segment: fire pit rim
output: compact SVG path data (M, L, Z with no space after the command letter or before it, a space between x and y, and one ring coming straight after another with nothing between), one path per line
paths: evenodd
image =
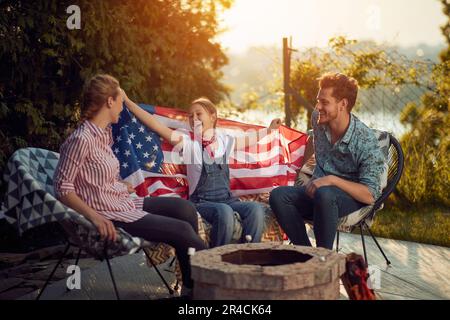
M237 245L233 244L202 251L193 256L191 261L192 269L192 276L194 281L199 280L202 282L223 287L228 287L231 282L235 288L249 289L249 286L256 290L269 290L269 288L254 283L249 285L240 284L235 277L247 278L249 279L263 274L267 282L271 283L270 291L275 287L282 289L293 289L312 286L328 282L340 275L344 272L345 264L345 256L323 248L317 248L289 245L281 243L250 243ZM267 249L276 250L289 250L311 255L313 257L307 261L275 266L265 266L244 264L240 265L222 261L222 255L242 250L254 250L256 249L263 250ZM320 261L320 256L327 256L325 261Z

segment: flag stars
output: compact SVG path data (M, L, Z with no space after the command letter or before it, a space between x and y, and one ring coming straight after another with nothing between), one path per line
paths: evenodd
M158 146L156 145L154 145L153 148L154 151L157 151L158 150Z
M129 135L131 139L134 139L136 136L132 133Z
M150 136L146 136L146 140L147 142L151 142L152 141L152 137Z
M115 154L118 154L119 152L119 148L115 148L114 151Z
M142 125L139 129L139 132L143 133L144 132L144 128Z
M131 154L130 150L126 150L124 153L124 155L128 157L128 156L132 155Z
M146 158L147 158L151 155L147 152L145 152L144 154L143 152L143 157Z
M117 142L120 142L122 140L121 136L117 136L116 139Z
M152 169L154 168L156 164L155 161L150 161L152 162L148 162L146 165L146 166L148 169Z
M132 121L133 123L137 123L137 119L134 117L133 116Z
M137 149L141 149L143 145L141 143L137 143L136 146Z
M128 168L128 166L127 162L124 162L122 165L123 168Z
M131 139L129 138L128 137L127 143L131 145L132 143Z

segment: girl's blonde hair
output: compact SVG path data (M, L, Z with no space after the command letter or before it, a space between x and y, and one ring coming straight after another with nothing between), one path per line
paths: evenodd
M118 80L112 76L107 74L99 74L94 76L88 81L86 83L83 90L83 94L81 108L81 119L84 120L92 118L101 108L107 102L109 97L116 99L120 92L120 85Z
M213 126L215 129L217 122L217 110L215 106L208 98L204 97L200 97L192 102L191 105L192 107L194 104L198 104L201 105L212 117L214 114L215 118Z

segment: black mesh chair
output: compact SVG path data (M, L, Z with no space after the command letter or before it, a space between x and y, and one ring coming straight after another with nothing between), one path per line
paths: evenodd
M368 222L373 220L376 212L383 208L383 204L394 190L400 179L404 168L404 155L400 144L396 138L391 134L389 134L390 141L388 153L388 168L387 185L383 190L381 195L370 210L361 221L351 227L349 231L352 231L359 226L362 241L365 261L368 264L366 248L363 233L364 229L368 231L386 261L387 265L392 264L389 260L371 230ZM337 240L336 250L339 251L339 230L338 228L336 242Z
M107 265L117 299L120 299L110 262L111 258L135 253L143 250L150 264L155 270L170 294L174 294L174 289L169 285L157 267L157 264L164 262L170 257L171 247L165 243L150 242L138 237L134 237L118 227L118 238L116 242L109 242L101 240L96 227L82 215L62 204L54 195L53 178L59 159L59 154L48 150L37 148L23 148L18 150L10 157L4 175L4 179L7 184L7 191L3 205L5 217L18 231L19 235L32 228L48 223L58 223L62 226L67 243L66 248L39 293L36 299L39 299L71 247L79 248L74 265L78 265L81 251L101 261L106 260Z

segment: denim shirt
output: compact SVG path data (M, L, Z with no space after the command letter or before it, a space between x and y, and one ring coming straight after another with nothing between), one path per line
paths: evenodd
M376 201L381 194L381 181L384 169L385 158L380 147L374 131L368 127L355 116L351 113L349 126L343 137L333 145L331 143L331 134L328 126L317 124L319 114L316 109L312 115L312 122L316 163L316 166L313 173L313 177L317 178L329 175L334 175L350 181L366 185Z

